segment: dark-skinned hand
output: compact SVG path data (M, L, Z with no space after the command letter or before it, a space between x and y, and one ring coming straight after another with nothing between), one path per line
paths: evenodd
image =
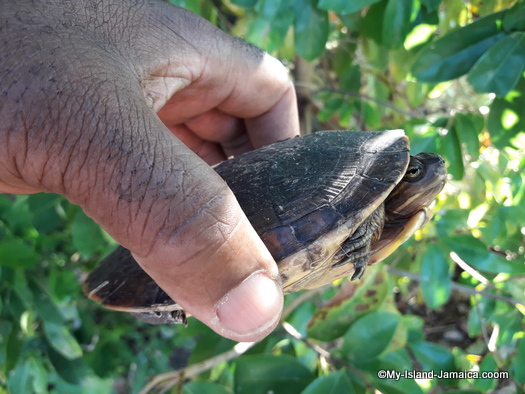
M209 165L272 142L295 136L299 132L294 88L284 67L275 59L240 40L227 35L196 15L162 2L111 0L83 1L54 1L0 0L0 192L20 194L42 192L60 193L73 203L78 204L119 243L130 250L148 274L187 311L222 335L240 341L258 340L268 334L277 324L283 301L275 262L251 226L228 187Z

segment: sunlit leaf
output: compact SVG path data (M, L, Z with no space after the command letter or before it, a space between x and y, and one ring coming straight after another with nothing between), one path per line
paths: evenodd
M328 16L327 12L316 8L316 0L295 0L295 14L294 35L295 47L297 54L308 60L312 60L320 56L324 52L326 42L328 38Z
M459 139L464 145L466 151L473 160L478 159L480 148L479 138L484 126L484 121L482 117L471 114L457 113L454 119L454 125Z
M521 31L525 30L525 6L523 2L516 2L513 7L505 11L502 20L502 27L504 31L508 32L517 31Z
M439 153L443 155L446 163L448 172L455 180L459 180L463 179L465 169L462 152L460 138L454 125L448 131L448 133L440 140L441 146Z
M237 365L235 371L235 393L261 393L269 391L280 392L299 392L313 381L314 377L310 371L302 364L293 357L286 355L280 355L261 354L255 355L244 356L237 359Z
M409 31L411 26L410 20L412 12L413 1L401 0L389 0L387 4L383 18L382 43L386 48L395 49L402 46Z
M306 387L300 394L311 394L324 393L329 394L334 393L346 393L351 394L357 392L348 376L344 370L342 370L319 377Z
M89 256L97 252L103 251L106 244L106 242L102 234L100 227L90 218L85 215L83 211L79 209L74 218L71 229L73 240L73 244L75 247L82 255Z
M389 346L400 322L400 316L393 313L381 311L377 311L368 314L362 317L352 324L344 336L344 341L341 347L341 351L345 357L351 360L368 360L377 357L385 351Z
M481 242L480 240L469 235L460 234L453 237L446 237L443 241L450 249L456 253L468 264L482 271L493 273L499 273L501 272L515 274L521 274L525 273L525 265L517 262L508 261L504 258L496 254L489 251L486 245Z
M521 76L525 67L525 33L521 32L517 32L503 38L495 45L489 48L479 59L469 72L467 78L468 81L478 93L494 93L499 96L504 96L514 88Z
M20 239L12 239L10 240L6 240L0 243L0 265L16 268L27 268L35 266L39 261L39 255L34 251L33 246L26 243Z
M433 370L438 373L440 370L447 371L454 371L454 358L450 350L442 346L424 341L408 344L414 354L417 360L422 366L424 370L428 371Z
M430 244L425 252L422 259L421 276L421 290L427 304L430 308L436 308L442 305L449 299L451 292L451 283L449 271L449 265L448 260L442 248L435 244Z
M253 22L248 25L247 40L256 44L269 52L275 51L283 42L289 29L292 25L294 19L293 4L285 1L277 0L264 0L258 2L256 8L258 16Z
M192 381L187 384L185 384L182 390L182 394L210 394L214 393L221 394L232 394L232 391L227 389L226 387L216 383L201 381Z
M525 129L525 116L523 116L523 109L525 106L525 79L522 78L514 90L504 97L497 97L490 106L490 111L488 116L487 127L490 133L492 141L497 148L502 149L510 144L510 140L517 134Z
M458 77L468 72L474 64L483 54L489 48L504 37L505 33L501 31L501 24L502 12L497 12L456 30L431 43L427 44L424 49L420 52L412 67L412 72L416 78L422 81L435 83L450 80Z
M308 335L313 338L328 341L333 340L343 335L351 324L357 319L363 315L377 310L384 300L388 292L389 284L387 273L378 267L378 269L371 270L358 282L346 282L338 295L325 306L319 309L312 318L308 326Z
M381 0L354 0L350 1L346 0L320 0L318 6L321 10L322 9L329 11L333 11L337 13L344 14L348 14L356 12L360 10L365 7L380 1Z

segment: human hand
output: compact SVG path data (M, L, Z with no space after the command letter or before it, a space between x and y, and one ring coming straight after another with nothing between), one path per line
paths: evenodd
M97 2L42 2L4 1L0 3L0 98L0 132L4 141L0 146L0 193L54 192L79 205L119 243L130 250L148 274L187 311L222 335L240 341L250 341L262 338L276 326L282 307L282 295L275 262L247 220L227 186L208 165L253 148L298 134L298 122L294 89L283 66L276 60L240 40L227 35L195 15L164 3L134 3L115 0Z

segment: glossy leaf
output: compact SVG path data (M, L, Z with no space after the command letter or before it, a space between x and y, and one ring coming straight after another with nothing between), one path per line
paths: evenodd
M465 169L462 152L460 138L454 125L448 130L448 133L440 140L441 146L440 152L444 156L448 173L456 180L460 180L464 178Z
M383 18L382 43L386 48L392 49L396 49L402 46L409 31L411 26L411 21L410 21L412 13L413 1L401 0L389 0L387 4Z
M486 393L491 391L495 389L498 384L499 379L491 378L486 378L484 379L479 379L475 380L474 384L474 388ZM484 356L482 361L480 364L480 373L487 372L494 372L498 371L498 366L496 362L492 353L489 353Z
M462 76L470 70L475 63L485 52L489 48L504 37L505 33L501 31L501 20L503 13L498 12L478 20L464 27L458 29L427 45L419 54L412 67L412 74L421 81L434 83L446 81Z
M447 257L442 248L435 244L430 244L424 254L422 259L421 274L421 288L423 296L429 307L435 309L442 305L449 299L451 292L451 283L449 271L449 265Z
M448 237L443 240L449 248L460 256L468 264L479 270L497 274L498 273L525 274L525 266L521 263L509 261L497 254L490 252L485 244L483 244L480 240L469 235L457 235L453 237Z
M35 266L39 261L39 256L34 250L33 246L19 239L9 239L11 240L6 240L0 243L0 265L16 268L29 268Z
M447 371L454 371L455 369L454 357L450 351L444 347L425 341L409 344L410 348L417 360L422 366L425 371L435 370L438 374L440 370Z
M44 331L49 342L54 349L64 357L69 360L75 359L82 356L82 350L76 339L71 334L66 326L50 321L44 321Z
M481 115L477 116L473 114L458 113L454 118L454 125L458 138L461 142L469 156L474 160L478 158L480 149L480 144L479 139L483 130L484 120Z
M359 362L359 366L363 371L367 372L375 386L384 393L401 394L409 393L418 394L422 394L423 392L414 379L402 378L398 379L392 376L392 372L404 373L404 371L409 371L414 369L410 357L405 349L396 352L392 352L378 358L363 363ZM384 376L380 375L380 371L388 371L389 375Z
M511 144L512 138L525 129L525 117L523 114L523 109L525 105L525 94L521 93L525 90L525 78L522 78L513 92L509 93L506 97L497 97L490 106L490 111L488 116L487 127L491 135L492 141L497 148L501 149Z
M73 238L73 245L81 254L86 256L103 251L106 243L103 237L99 226L81 210L79 209L74 217L71 229Z
M525 6L523 2L516 2L513 7L505 11L502 20L502 29L507 32L517 31L521 31L525 30Z
M326 42L328 38L328 16L327 12L316 8L316 0L295 0L295 14L294 35L295 47L297 54L307 60L312 60L320 56L324 51Z
M346 393L351 394L357 392L348 376L344 370L340 370L320 377L315 380L304 389L300 394L312 394L323 393L327 394Z
M319 0L318 7L325 10L329 11L333 11L337 13L344 14L350 14L359 11L365 7L373 4L381 0L354 0L350 1L346 0Z
M517 32L503 38L485 52L472 68L468 74L467 79L476 91L482 93L494 93L499 96L504 96L513 89L522 75L525 65L525 33L521 32Z
M232 3L240 7L249 8L256 6L257 0L230 0Z
M344 341L341 350L344 356L350 360L369 360L377 357L387 349L392 341L400 321L399 315L393 313L381 311L377 311L365 315L356 321L344 335Z
M515 356L511 366L511 371L513 378L517 380L521 383L525 383L525 370L523 366L525 362L525 338L520 338L518 341L516 358Z
M243 393L266 393L267 391L282 392L299 392L309 384L314 378L311 372L293 357L286 355L280 355L260 354L240 357L237 361L237 365L235 371L235 392L240 394Z
M9 377L8 382L8 386L11 393L28 393L32 392L31 367L31 363L28 359L18 364L12 372Z
M308 326L308 335L313 338L326 341L330 341L342 336L348 329L353 322L361 316L377 310L384 301L388 291L389 285L387 273L378 267L370 270L359 282L347 282L338 296L325 306L319 309L312 318Z
M258 18L248 25L247 40L256 43L267 51L272 52L279 48L282 44L290 27L292 26L294 18L293 7L289 2L278 0L262 0L257 3L256 10L258 13Z
M210 382L198 381L192 381L183 386L182 394L232 394L232 392L225 387L219 384Z

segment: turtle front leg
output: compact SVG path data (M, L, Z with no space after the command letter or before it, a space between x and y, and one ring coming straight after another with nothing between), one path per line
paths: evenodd
M371 255L371 246L374 241L378 239L383 229L384 221L384 213L381 207L372 213L357 229L352 236L348 238L342 243L340 251L334 255L334 261L337 261L331 266L335 268L348 263L354 263L354 272L350 280L360 279L364 273Z
M359 230L351 237L345 240L341 246L341 250L335 254L334 259L336 263L331 266L334 268L350 263L354 263L354 272L350 280L360 279L363 275L367 266L370 257L371 247L370 249L371 243L370 238L367 234L366 230Z

